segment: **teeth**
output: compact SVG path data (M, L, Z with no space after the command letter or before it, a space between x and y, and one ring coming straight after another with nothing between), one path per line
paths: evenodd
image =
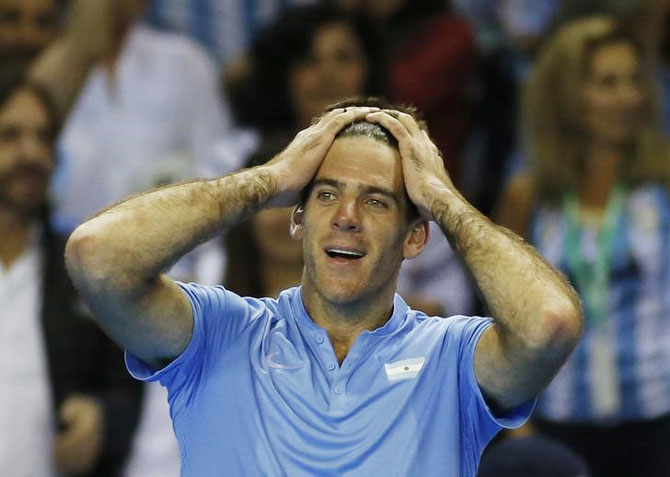
M364 253L345 250L337 249L329 249L327 252L330 254L338 254L353 257L360 257L364 256Z

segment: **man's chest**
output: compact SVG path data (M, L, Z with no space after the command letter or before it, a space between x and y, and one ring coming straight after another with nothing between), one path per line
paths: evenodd
M238 413L259 413L276 420L289 422L298 417L315 426L326 425L345 420L367 426L387 413L410 414L430 404L449 381L456 387L456 362L450 366L440 358L436 339L418 340L397 340L375 337L369 333L360 335L340 364L327 336L318 334L310 336L270 331L259 339L239 340L228 351L209 360L205 365L206 379L201 380L199 396L213 405L224 402Z
M315 335L312 342L299 341L282 333L249 343L243 339L234 344L229 351L206 363L198 387L198 392L186 419L191 435L216 436L218 449L225 449L232 455L249 455L264 469L272 473L273 465L300 462L300 469L321 469L329 460L340 469L356 469L357 475L368 475L372 468L393 470L417 468L421 454L429 451L421 447L421 434L436 433L435 448L445 448L441 443L449 438L458 443L459 422L457 366L442 363L440 354L427 341L414 344L380 342L378 347L371 336L352 347L340 365L329 343ZM403 449L403 455L395 455L393 449ZM433 456L438 459L445 453L441 451Z

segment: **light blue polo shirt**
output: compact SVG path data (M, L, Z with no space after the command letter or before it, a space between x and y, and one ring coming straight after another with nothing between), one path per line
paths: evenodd
M167 388L171 415L182 458L182 475L187 476L407 476L475 476L482 449L502 427L519 427L530 415L534 401L526 403L505 416L494 416L484 401L474 375L474 349L479 338L492 320L459 316L445 319L427 316L409 308L399 295L395 296L393 315L383 327L361 333L340 366L325 330L313 324L304 307L298 287L283 291L278 299L243 298L223 288L180 283L192 303L194 319L193 338L184 352L169 365L156 372L128 353L125 360L132 375L141 380L158 380Z

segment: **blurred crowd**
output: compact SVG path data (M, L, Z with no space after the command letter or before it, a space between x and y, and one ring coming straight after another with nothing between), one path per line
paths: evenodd
M328 105L348 97L377 96L419 107L444 158L448 173L469 201L498 223L520 234L566 275L581 297L587 322L580 345L539 400L531 423L518 435L504 435L485 452L480 475L670 476L670 156L670 0L328 0L0 0L0 383L0 465L3 475L179 476L179 452L172 432L166 393L157 385L142 385L126 374L122 353L92 322L64 272L63 249L66 238L85 218L131 194L177 181L216 176L267 162ZM179 280L223 285L244 296L271 296L301 281L302 247L288 236L289 209L269 209L189 253L168 272ZM441 231L433 225L432 237L421 257L403 264L397 287L412 306L438 316L487 314L486 308Z

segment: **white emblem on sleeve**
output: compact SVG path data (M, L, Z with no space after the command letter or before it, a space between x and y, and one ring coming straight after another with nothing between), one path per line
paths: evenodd
M391 381L415 378L419 373L422 368L425 361L425 357L420 357L418 358L407 359L403 360L384 364L387 377Z

